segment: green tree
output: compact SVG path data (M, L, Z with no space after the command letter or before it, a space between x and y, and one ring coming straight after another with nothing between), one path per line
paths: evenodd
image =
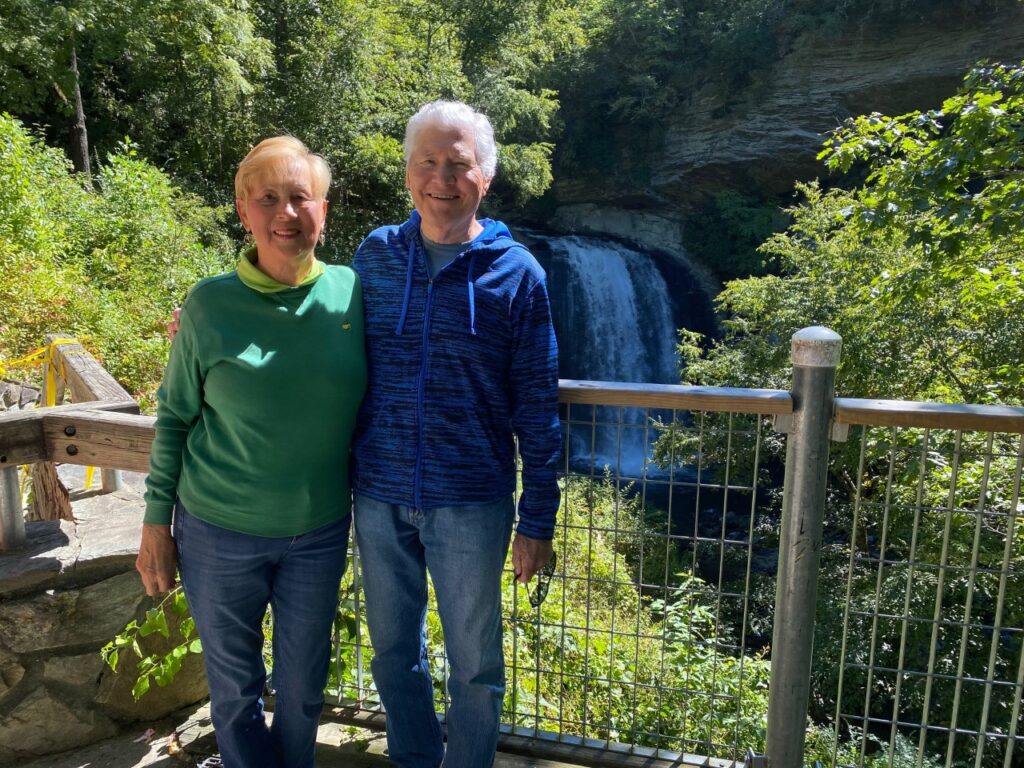
M135 137L148 154L175 163L183 174L193 173L215 162L245 123L245 97L253 91L253 78L268 65L268 44L254 36L247 3L222 0L131 0L127 2L108 0L0 0L0 81L5 85L1 108L50 127L53 139L64 141L70 117L71 153L77 170L88 175L90 155L100 157L113 150L126 133Z
M198 198L175 187L166 174L140 158L133 147L125 144L98 169L95 190L83 188L62 152L49 147L8 115L0 115L0 270L17 278L0 283L0 358L16 357L41 343L46 333L63 332L79 335L129 391L147 404L161 377L168 347L163 322L195 280L226 268L232 249L223 232L224 209L209 209Z
M1024 65L989 65L972 69L960 91L938 110L891 117L872 115L852 119L830 138L822 155L837 170L848 170L857 161L868 164L867 181L858 190L822 192L817 185L800 185L805 202L791 209L792 227L770 238L760 249L780 262L782 274L732 281L717 300L726 316L725 337L702 354L689 338L684 350L687 380L755 386L781 386L786 379L788 355L783 342L801 327L818 323L832 327L845 338L837 388L843 395L1018 403L1024 399L1024 365L1018 352L1024 342L1024 245L1019 237L1024 214Z

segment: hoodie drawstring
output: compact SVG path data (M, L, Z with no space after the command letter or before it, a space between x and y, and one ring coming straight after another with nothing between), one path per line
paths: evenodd
M467 280L468 299L469 311L469 329L471 335L477 335L475 327L475 297L474 274L474 264L476 256L476 252L471 252Z
M396 335L401 336L403 332L411 296L412 283L415 258L415 238L410 238L408 253L408 262L403 304L400 316L396 330Z
M408 250L407 271L403 302L401 312L395 332L397 336L403 335L406 320L411 297L415 258L415 240L411 238ZM467 280L467 290L469 314L469 331L471 335L477 335L475 324L475 296L474 273L475 260L477 255L477 251L470 251Z

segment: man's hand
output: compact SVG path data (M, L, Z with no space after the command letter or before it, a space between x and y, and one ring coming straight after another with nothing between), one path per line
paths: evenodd
M516 534L512 544L512 560L516 579L523 584L527 584L537 572L551 559L553 552L552 542L548 540L539 540Z
M180 307L176 307L172 313L172 318L165 323L168 337L172 342L180 328L180 318L182 311Z
M168 525L144 524L136 565L148 595L153 596L168 592L174 587L177 564L176 546Z

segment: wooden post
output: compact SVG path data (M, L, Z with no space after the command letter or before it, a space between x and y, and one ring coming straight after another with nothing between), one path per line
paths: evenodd
M38 462L29 465L29 473L32 484L32 502L24 517L29 521L67 519L72 519L72 514L69 493L57 475L56 465L52 462ZM43 406L58 406L62 404L65 394L65 383L59 368L52 359L47 359L42 368L42 387L41 398ZM52 335L47 337L48 345L56 337Z
M62 344L55 349L53 357L59 373L54 379L63 390L66 376L72 402L83 400L132 401L131 397L109 373L79 344ZM120 470L101 468L101 487L104 494L123 488L123 481ZM47 343L52 344L55 339L60 338L59 333L46 336Z
M32 480L32 508L29 515L31 520L44 520L73 519L69 493L67 489L61 482L57 474L56 465L51 462L42 462L31 465L30 472Z

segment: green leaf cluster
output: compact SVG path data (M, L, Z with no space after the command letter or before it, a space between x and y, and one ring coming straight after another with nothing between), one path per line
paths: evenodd
M130 651L137 660L137 676L132 688L133 697L137 700L150 690L152 681L162 688L168 685L178 673L186 657L190 654L202 654L202 642L195 634L195 624L189 612L183 589L179 584L165 596L159 604L146 610L144 619L130 621L121 632L101 649L101 655L111 670L116 672L122 660L122 653ZM179 642L164 651L151 653L144 650L145 638L154 634L171 641L172 633ZM174 632L168 622L168 611L173 618Z

